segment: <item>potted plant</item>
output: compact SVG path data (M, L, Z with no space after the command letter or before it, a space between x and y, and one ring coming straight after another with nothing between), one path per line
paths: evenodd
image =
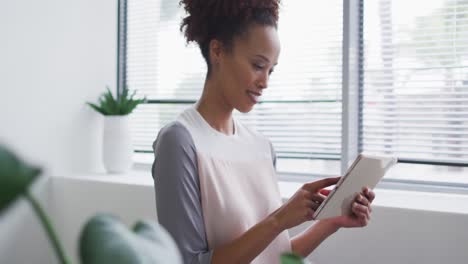
M130 123L129 114L140 104L146 101L146 98L140 99L134 99L136 91L130 94L127 88L124 88L123 92L115 98L107 86L107 91L100 96L98 100L98 104L87 102L88 105L104 116L103 150L103 162L106 169L110 173L123 173L129 170L132 164L133 149L132 145Z

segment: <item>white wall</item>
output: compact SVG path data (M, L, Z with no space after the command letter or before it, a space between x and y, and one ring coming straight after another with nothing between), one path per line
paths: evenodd
M86 0L17 0L13 1L2 1L0 8L0 144L7 144L22 156L43 166L53 175L81 171L102 171L101 154L101 117L85 106L85 101L95 101L106 85L115 88L116 78L117 16L117 0L102 0L98 1Z
M309 258L318 264L351 263L362 264L371 263L388 264L397 263L401 264L412 263L436 264L445 263L460 264L468 262L468 254L467 250L468 240L468 214L450 213L375 206L370 224L366 228L342 229L323 242ZM302 228L298 228L291 233L295 234Z

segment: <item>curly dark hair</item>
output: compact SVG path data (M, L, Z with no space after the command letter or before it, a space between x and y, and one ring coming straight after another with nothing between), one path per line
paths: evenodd
M207 63L208 69L207 76L210 76L211 68L209 57L209 44L211 40L216 39L222 42L225 47L229 50L231 49L234 37L244 34L252 24L265 25L277 27L280 0L181 0L178 5L184 5L184 8L188 15L183 19L179 30L183 32L188 43L192 41L196 42L200 47L202 55Z

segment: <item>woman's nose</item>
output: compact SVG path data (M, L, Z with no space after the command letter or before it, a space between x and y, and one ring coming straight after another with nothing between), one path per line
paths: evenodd
M268 87L268 82L269 78L268 73L265 73L264 75L263 73L257 82L257 87L261 89L264 89Z

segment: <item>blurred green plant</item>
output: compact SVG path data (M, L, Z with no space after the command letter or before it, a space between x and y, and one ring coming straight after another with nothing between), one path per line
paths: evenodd
M80 255L82 263L91 264L111 263L116 264L129 264L133 263L150 264L168 263L181 264L182 262L177 246L167 231L154 222L150 221L138 221L131 230L118 219L111 215L103 214L99 214L90 219L83 229L80 239Z
M0 212L1 212L10 206L14 201L22 196L30 203L35 213L39 218L58 258L62 264L70 263L69 261L47 215L38 202L31 194L28 187L36 180L41 172L41 169L27 164L21 160L8 149L0 144Z
M281 256L281 264L304 264L302 257L294 253L283 253Z
M129 90L126 88L124 88L121 94L115 98L109 88L110 87L106 87L107 90L98 98L98 105L90 102L86 102L89 106L98 112L106 116L113 115L127 115L131 113L139 104L146 102L146 97L139 99L134 99L136 92L134 90L132 94L129 94Z

